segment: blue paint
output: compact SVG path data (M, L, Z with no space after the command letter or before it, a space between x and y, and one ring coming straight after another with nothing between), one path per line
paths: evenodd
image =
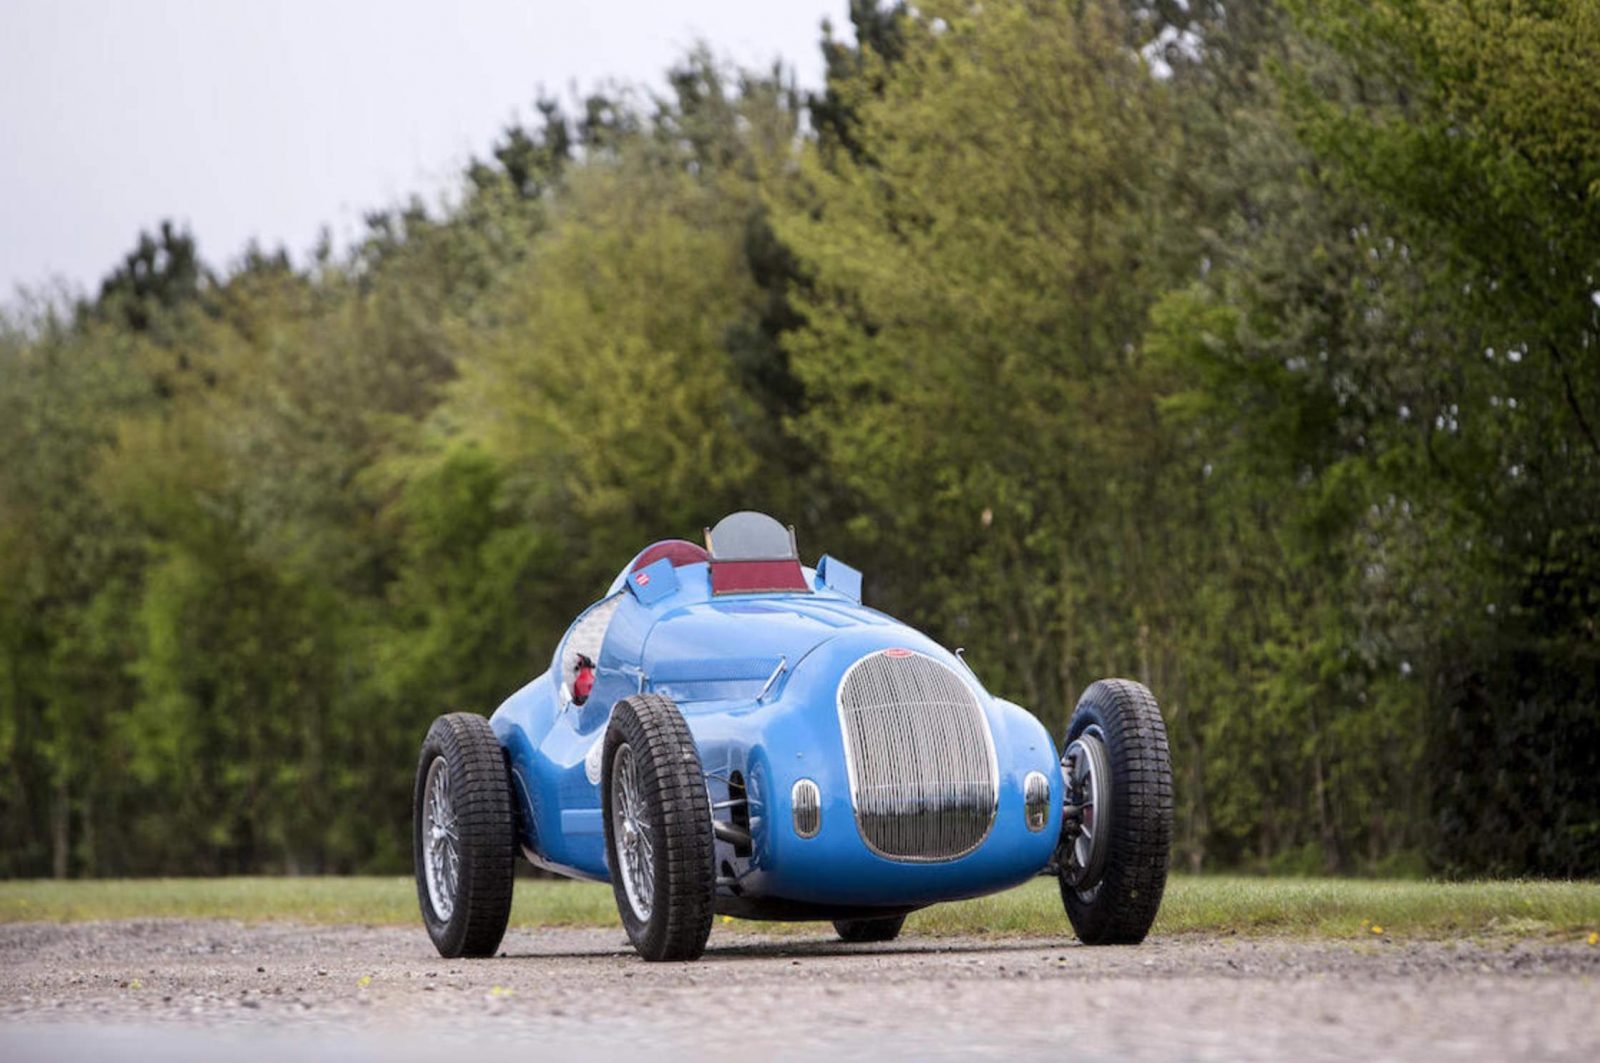
M818 562L816 569L816 580L818 587L831 589L857 602L861 602L862 572L828 555L824 555Z
M1051 858L1060 830L1061 802L1058 754L1045 728L1027 710L987 693L965 665L931 639L860 602L861 573L830 557L805 574L814 591L712 596L707 563L674 567L665 559L614 580L610 594L622 593L601 645L594 690L584 707L568 703L561 686L560 649L547 671L507 699L490 720L514 767L522 847L532 860L578 877L607 879L597 756L585 763L603 737L613 703L640 690L668 695L678 704L695 738L713 802L725 799L731 773L742 775L749 796L753 850L747 857L719 839L716 863L731 868L738 883L737 905L729 885L719 886L719 907L809 905L815 910L916 906L1003 890L1039 873ZM874 854L862 840L854 818L835 696L844 671L865 655L897 647L919 652L950 667L972 687L989 722L999 769L999 805L991 831L974 851L957 859L926 863L896 862ZM804 840L794 833L790 793L801 777L817 783L823 800L818 836ZM1022 782L1029 771L1041 771L1051 783L1050 819L1040 832L1026 829Z
M630 574L626 582L629 589L640 603L648 606L656 603L672 595L679 588L674 566L669 559L663 558Z

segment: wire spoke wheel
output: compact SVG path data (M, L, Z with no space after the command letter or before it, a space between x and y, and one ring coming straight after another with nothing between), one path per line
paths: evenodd
M438 756L429 765L425 786L423 833L425 850L424 871L430 902L440 920L448 921L453 914L460 870L459 835L450 793L448 765L443 756Z
M1084 893L1093 892L1103 873L1111 828L1110 769L1104 741L1097 729L1090 729L1069 745L1062 759L1062 772L1069 803L1077 808L1076 824L1067 832L1069 843L1063 868L1065 882Z
M648 820L643 816L635 763L631 746L625 742L618 746L612 762L612 787L613 829L620 866L618 870L629 902L636 916L642 921L649 921L652 912L655 883L654 847L651 840Z

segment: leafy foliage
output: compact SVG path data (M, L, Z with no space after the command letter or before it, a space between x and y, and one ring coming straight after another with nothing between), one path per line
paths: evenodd
M701 47L671 70L658 96L618 87L566 106L545 98L466 169L453 202L374 211L356 247L302 264L255 247L225 273L206 267L191 236L169 225L143 237L93 298L18 305L0 327L0 875L401 869L415 740L439 711L485 710L543 668L564 625L644 542L694 532L732 508L768 508L868 571L870 600L960 646L990 686L1061 728L1078 691L1102 674L1135 675L1164 701L1178 775L1178 853L1191 868L1600 873L1600 122L1591 76L1600 63L1600 15L1582 0L1081 1L889 4L851 3L852 40L825 29L826 86L802 95L784 70L732 71Z

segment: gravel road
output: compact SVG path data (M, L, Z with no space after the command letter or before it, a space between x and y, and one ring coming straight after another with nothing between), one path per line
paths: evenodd
M419 928L315 927L170 920L66 925L0 925L0 1059L108 1060L162 1055L174 1060L441 1060L469 1063L462 1051L527 1046L539 1057L701 1059L758 1053L754 1058L907 1059L999 1058L1040 1051L1077 1059L1600 1059L1600 947L1577 944L1310 943L1188 936L1149 942L1140 948L1088 949L1066 940L907 939L891 945L846 947L823 932L770 936L719 924L706 959L694 964L647 965L631 955L619 930L513 930L495 961L443 961Z

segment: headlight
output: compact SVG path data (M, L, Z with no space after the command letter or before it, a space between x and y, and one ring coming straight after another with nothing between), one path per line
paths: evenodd
M1029 830L1037 832L1045 828L1049 818L1050 806L1050 786L1046 776L1034 770L1025 777L1024 787L1025 819Z
M808 839L816 836L820 829L820 792L817 784L808 779L801 779L794 784L791 794L794 828L797 835L802 838Z

